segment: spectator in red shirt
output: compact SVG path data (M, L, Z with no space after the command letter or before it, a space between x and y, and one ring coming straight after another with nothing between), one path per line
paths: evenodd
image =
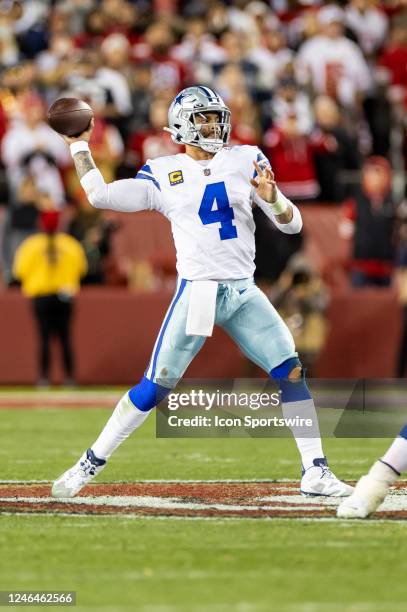
M387 93L388 98L393 106L393 117L398 117L399 126L395 129L403 130L404 119L407 106L407 31L405 27L395 27L391 32L389 45L385 49L378 63L379 67L386 72L387 78L390 82Z
M378 64L389 72L391 85L398 86L407 87L407 31L405 27L395 27L391 32L389 42L379 59Z
M265 154L270 159L281 190L288 198L296 200L313 200L317 198L320 192L320 188L317 177L315 163L315 152L320 151L331 151L336 147L336 143L331 136L318 133L310 137L304 128L304 122L295 107L287 107L286 114L281 114L275 127L268 130L264 136Z

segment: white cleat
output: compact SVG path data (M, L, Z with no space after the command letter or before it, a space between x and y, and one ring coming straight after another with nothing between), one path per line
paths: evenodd
M388 493L390 487L389 483L377 480L368 475L364 475L359 481L356 486L353 494L341 503L337 510L337 516L341 518L366 518L378 509Z
M303 474L300 487L302 495L312 496L345 497L352 495L354 488L337 478L328 467L325 459L314 460L315 465L307 469Z
M105 467L107 461L96 458L92 450L88 449L74 466L65 472L53 483L52 490L52 496L58 498L70 498L75 496L81 489L92 481Z

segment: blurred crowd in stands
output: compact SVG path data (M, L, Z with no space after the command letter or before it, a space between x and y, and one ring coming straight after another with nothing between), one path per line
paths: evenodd
M0 276L5 287L20 281L25 295L31 300L40 338L39 367L40 382L47 384L50 364L49 339L55 333L61 341L67 383L75 376L69 335L72 308L81 277L83 283L119 285L148 289L171 284L175 273L175 259L167 223L146 212L134 219L95 210L87 202L77 178L65 142L46 124L46 110L58 97L73 96L89 101L96 115L91 144L92 154L106 181L133 176L146 159L180 152L163 128L167 123L167 108L177 91L191 84L209 85L218 91L232 111L232 144L258 144L271 161L279 186L287 196L304 207L317 201L321 210L337 210L334 230L321 218L321 232L326 231L325 244L335 240L345 244L346 260L327 256L328 275L303 253L306 235L287 236L276 231L262 212L256 209L257 279L289 325L304 363L311 369L326 337L325 315L335 262L353 287L387 287L394 282L405 309L398 373L402 376L407 365L407 207L406 203L407 7L405 0L339 0L335 2L307 0L0 0Z
M75 174L65 143L46 123L46 110L58 97L73 96L88 100L97 116L91 142L92 154L107 181L133 176L145 159L180 151L165 131L168 105L178 90L193 83L208 84L219 92L232 112L232 144L258 144L270 159L280 187L287 196L298 202L345 203L340 232L347 239L352 236L355 244L350 276L354 285L389 285L394 261L406 260L403 209L406 154L407 56L407 6L403 0L351 0L335 3L306 0L75 0L0 0L0 202L5 208L1 246L4 283L13 283L12 265L17 246L37 229L42 210L59 210L65 230L81 242L89 262L85 282L128 284L135 269L111 262L112 238L119 223L88 206ZM279 278L291 256L301 248L301 237L288 239L275 233L266 218L256 212L258 251L258 277L272 282ZM173 263L164 262L162 267L174 272ZM372 175L385 174L382 184Z

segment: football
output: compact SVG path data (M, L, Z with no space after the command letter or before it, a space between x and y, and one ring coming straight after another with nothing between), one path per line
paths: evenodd
M59 133L71 137L76 137L83 133L88 127L93 116L92 108L85 102L76 98L60 98L53 103L50 107L47 114L47 119L50 126Z

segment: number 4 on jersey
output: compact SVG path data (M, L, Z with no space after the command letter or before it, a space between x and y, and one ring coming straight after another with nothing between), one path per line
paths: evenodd
M216 223L220 223L221 227L219 229L220 239L225 240L237 238L237 231L235 226L233 225L234 213L233 209L230 205L224 182L217 182L219 183L208 184L205 189L199 211L199 215L202 222L205 225ZM216 209L214 207L216 201Z

